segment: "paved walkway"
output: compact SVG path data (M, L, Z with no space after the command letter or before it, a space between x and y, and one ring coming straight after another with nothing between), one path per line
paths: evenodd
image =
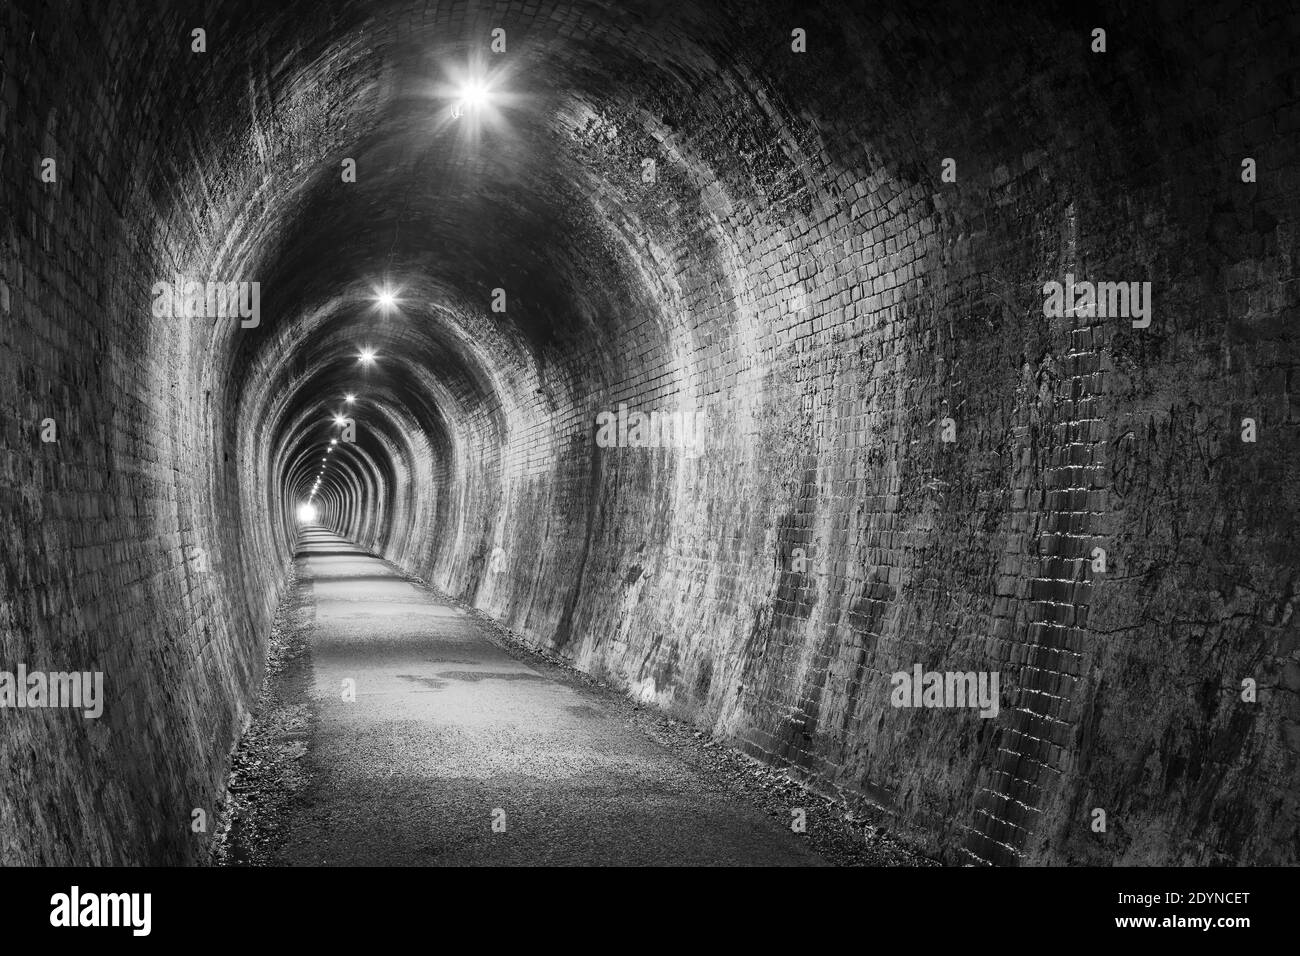
M328 531L310 528L304 535L299 557L300 599L311 612L311 679L305 684L315 722L305 759L310 780L290 813L278 861L302 865L819 864L823 861L774 818L739 802L621 717L625 703L580 683L543 674L505 651L476 619L402 579L388 565ZM355 702L343 700L344 680L355 680Z

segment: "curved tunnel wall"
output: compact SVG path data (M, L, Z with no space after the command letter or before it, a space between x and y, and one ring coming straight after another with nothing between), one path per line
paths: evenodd
M553 4L526 18L521 4L340 4L149 10L111 3L70 17L24 3L4 9L0 258L4 583L0 606L6 662L104 671L108 704L100 721L35 710L1 734L0 835L4 862L139 862L195 859L191 811L216 805L229 749L253 699L301 503L321 465L321 521L607 680L882 814L935 854L956 862L1295 862L1299 668L1294 620L1297 420L1288 395L1296 363L1297 82L1294 17L1108 10L1109 52L1089 51L1092 22L1059 9L847 12L838 8ZM999 715L890 707L891 673L923 669L999 673ZM260 323L152 315L152 283L176 276L260 282ZM1043 315L1043 283L1079 279L1152 282L1153 322ZM704 413L703 449L601 448L595 416L620 406ZM438 88L447 67L481 60L502 91L499 110L462 123ZM347 391L358 439L327 451ZM791 28L808 30L810 53L791 53ZM510 36L506 55L487 52L495 26ZM1239 441L1241 418L1259 422L1259 442ZM1243 156L1257 160L1258 183L1240 182ZM193 27L207 28L207 53L190 52ZM1262 688L1254 705L1239 700L1246 677ZM1092 808L1107 810L1108 832L1091 831ZM373 303L383 284L398 296L391 310ZM57 182L39 178L45 156L57 159ZM44 418L58 423L57 443L39 440Z

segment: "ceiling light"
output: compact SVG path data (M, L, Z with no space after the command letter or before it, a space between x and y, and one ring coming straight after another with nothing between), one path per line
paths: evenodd
M489 97L489 90L485 81L475 78L470 78L461 84L457 92L461 110L477 110L488 104Z

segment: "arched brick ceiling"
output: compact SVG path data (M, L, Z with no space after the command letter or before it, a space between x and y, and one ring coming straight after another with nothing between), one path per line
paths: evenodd
M97 735L48 723L1 736L0 824L34 834L28 851L0 847L3 862L191 860L185 809L211 797L262 676L266 637L294 549L297 511L327 458L317 498L327 525L632 695L690 719L753 755L883 811L927 847L960 862L1294 862L1297 715L1294 647L1296 416L1296 21L1289 11L1054 3L962 5L602 2L255 2L50 4L24 1L0 7L0 284L0 495L0 628L12 659L87 662L120 676L117 702ZM1008 703L996 720L961 724L890 708L888 675L918 662L1003 673ZM1069 274L1154 283L1154 325L1050 322L1041 288ZM623 405L704 413L705 453L596 447L594 416ZM260 322L154 317L152 287L175 276L260 283ZM489 74L497 116L450 117L458 75ZM1130 827L1101 842L1078 823L1090 802L1126 807ZM1244 712L1218 691L1248 676L1287 690ZM327 449L350 391L358 441ZM42 774L38 754L56 749L87 774ZM1237 427L1247 415L1261 421L1261 443L1243 449ZM1099 580L1084 566L1102 545L1115 569ZM1088 48L1099 17L1109 32L1107 54ZM35 438L47 417L59 423L57 444ZM792 28L807 29L808 53L791 53ZM1241 182L1242 157L1258 161L1259 182ZM39 179L43 158L58 160L58 182ZM396 290L396 308L375 307L382 287ZM959 440L935 439L949 419Z

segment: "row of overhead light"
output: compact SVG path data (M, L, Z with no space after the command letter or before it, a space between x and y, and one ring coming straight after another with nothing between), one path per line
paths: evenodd
M309 521L315 521L316 509L314 500L319 490L330 456L340 442L336 436L330 441L323 456L307 502L299 510L300 518ZM398 301L394 292L386 287L377 291L375 301L378 307L385 312L395 307ZM376 349L367 346L360 349L357 358L358 363L366 367L373 365L377 357ZM339 412L334 414L334 424L341 428L347 426L347 416ZM356 393L347 393L344 398L345 404L350 407L356 403Z
M330 438L329 445L325 447L325 454L321 456L321 464L316 473L316 479L312 484L312 492L307 498L307 503L301 511L305 515L316 515L316 494L320 492L321 481L325 476L325 468L329 463L329 458L338 444L338 438ZM396 306L396 295L390 289L381 289L373 300L385 312ZM366 345L356 355L357 362L366 367L374 364L374 359L378 358L375 350ZM335 411L334 424L341 428L347 426L347 416ZM343 398L343 402L348 406L356 405L356 393L348 392Z
M455 101L452 111L453 119L469 119L475 129L485 120L494 125L500 122L494 102L499 98L492 79L482 75L475 75L478 71L470 70L459 75L447 91ZM314 522L317 512L314 500L319 490L330 457L340 440L335 436L330 441L323 456L308 499L299 508L299 520ZM397 295L389 286L376 290L375 303L380 310L386 313L398 305ZM375 349L366 346L360 349L357 361L364 367L372 366L377 358ZM335 426L346 426L346 416L337 412L334 417ZM349 407L356 402L356 394L350 393L345 396L345 402Z
M339 441L337 437L331 439L326 450L326 455L321 458L321 463L308 500L308 504L313 504L324 474L329 454L332 454ZM334 423L341 427L346 425L347 418L341 414L335 414ZM356 402L356 395L349 392L345 397L345 403L350 406ZM373 352L369 360L373 362Z

